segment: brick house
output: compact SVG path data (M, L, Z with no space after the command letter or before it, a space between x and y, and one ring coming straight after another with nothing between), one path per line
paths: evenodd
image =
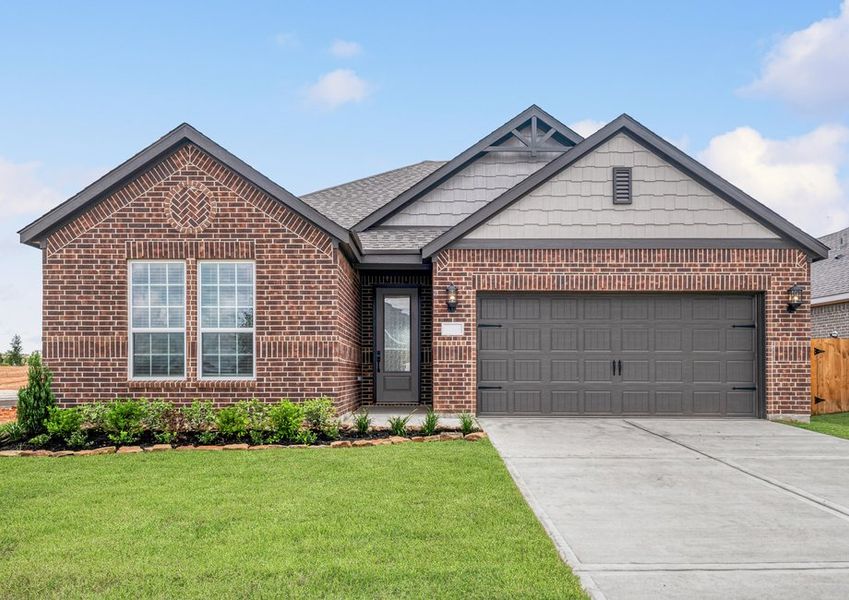
M201 397L223 403L254 396L269 401L329 394L343 412L368 404L431 404L439 411L467 410L487 415L623 415L805 417L809 414L808 334L810 327L810 264L826 256L826 247L624 114L585 139L534 105L447 162L422 162L297 198L188 125L182 125L19 232L22 242L41 249L43 257L43 350L63 405L116 397L143 396L186 402Z
M811 270L811 282L812 286L811 309L812 326L811 337L816 338L836 337L841 338L849 338L849 227L819 238L821 242L830 248L826 259L813 263Z

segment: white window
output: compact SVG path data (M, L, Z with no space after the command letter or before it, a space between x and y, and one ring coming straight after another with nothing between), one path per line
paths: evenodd
M200 282L200 298L199 305L200 333L199 340L200 374L201 378L253 378L255 373L254 356L254 344L255 282L254 263L242 261L214 262L199 262Z
M130 306L129 365L130 376L135 379L182 379L185 375L185 265L181 262L154 261L150 262L133 261L128 264L130 269L129 302Z

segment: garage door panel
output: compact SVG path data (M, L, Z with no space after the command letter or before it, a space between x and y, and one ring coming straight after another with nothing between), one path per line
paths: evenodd
M479 411L483 414L636 416L641 415L680 416L756 416L758 411L756 302L753 296L665 294L514 294L482 294L479 300L478 359Z

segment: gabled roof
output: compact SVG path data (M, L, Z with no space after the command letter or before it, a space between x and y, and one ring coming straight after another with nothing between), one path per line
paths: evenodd
M349 228L445 164L445 161L423 161L418 163L402 167L300 196L302 200L343 227Z
M187 123L183 123L170 132L75 195L19 231L20 242L37 247L46 234L77 216L98 201L119 188L138 174L182 144L190 142L237 173L272 197L314 224L335 239L350 245L350 234L347 230L298 198L204 135Z
M533 105L446 163L402 193L361 220L351 229L355 232L361 232L382 222L398 211L412 202L425 193L445 180L481 155L490 147L497 144L505 139L513 136L513 131L532 121L538 120L554 130L554 134L562 144L569 146L576 144L584 139L580 135L537 106Z
M574 163L617 134L622 133L630 136L638 142L777 234L782 238L800 247L816 260L826 257L829 248L741 190L708 169L652 132L627 114L623 114L492 201L478 210L422 248L422 258L428 258L514 203Z
M827 302L831 299L836 300L844 296L843 301L849 301L849 227L819 238L818 239L830 248L827 258L813 264L811 270L811 294L814 301L818 300Z

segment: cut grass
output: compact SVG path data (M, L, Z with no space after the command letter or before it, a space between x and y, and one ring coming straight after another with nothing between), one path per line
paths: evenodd
M401 598L587 598L524 501L492 446L485 441L412 444L356 449L289 449L254 452L180 452L53 459L0 459L0 598Z
M817 415L811 416L811 423L788 422L788 424L798 427L846 439L849 439L849 412L822 415Z

